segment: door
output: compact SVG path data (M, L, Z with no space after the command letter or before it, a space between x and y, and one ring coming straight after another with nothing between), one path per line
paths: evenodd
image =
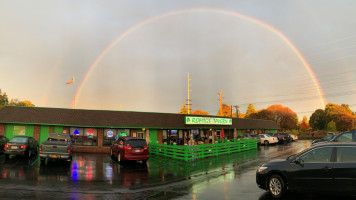
M352 193L350 192L356 193L356 147L348 147L344 146L346 147L337 147L336 160L333 171L335 182L335 189L341 192L346 193Z
M297 162L293 162L290 164L291 182L290 187L299 190L322 191L327 191L333 188L332 173L333 164L332 160L333 147L319 147L306 152L296 158Z

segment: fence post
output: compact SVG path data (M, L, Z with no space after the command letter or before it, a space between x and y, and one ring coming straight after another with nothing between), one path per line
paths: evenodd
M167 147L167 143L164 143L164 147L163 145L164 151L164 157L167 157L167 149L168 151Z
M215 153L214 151L215 156L218 156L219 154L218 147L219 149L219 143L216 142L214 145L214 149Z
M177 156L176 155L177 147L175 142L172 147L173 147L172 150L173 150L172 155L173 153L173 157L175 160Z
M204 150L205 152L205 148L204 143L201 143L200 146L201 154L201 158L204 159L205 157L204 152L205 154Z
M188 155L188 145L186 144L184 144L184 161L188 161L189 160Z

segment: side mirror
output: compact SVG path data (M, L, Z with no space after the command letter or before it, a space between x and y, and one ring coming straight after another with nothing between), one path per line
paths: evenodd
M294 163L299 165L303 167L304 165L304 161L300 158L299 157L297 158L293 161Z

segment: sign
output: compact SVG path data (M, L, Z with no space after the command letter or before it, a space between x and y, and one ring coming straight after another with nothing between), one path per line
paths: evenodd
M25 134L26 130L25 132L26 127L24 126L14 126L13 130L13 134L16 135L25 135Z
M127 136L127 133L119 133L119 135L120 137Z
M232 118L218 118L206 117L202 117L186 116L185 119L185 124L188 125L232 125Z

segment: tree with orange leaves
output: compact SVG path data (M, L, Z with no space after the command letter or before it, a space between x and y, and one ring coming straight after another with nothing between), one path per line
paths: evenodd
M197 110L192 114L201 115L209 115L209 113L204 111L198 110Z

